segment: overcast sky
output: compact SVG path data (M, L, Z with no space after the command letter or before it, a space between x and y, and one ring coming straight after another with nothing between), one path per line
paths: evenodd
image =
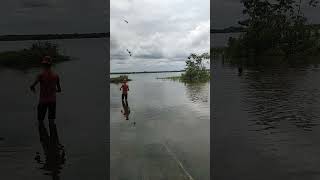
M185 68L185 60L190 53L201 53L209 51L210 41L210 0L189 0L187 1L181 0L111 0L110 5L110 36L111 72L122 71L143 71L166 70L179 70ZM126 49L132 52L132 57L127 53ZM124 22L125 18L129 23Z
M108 0L34 0L1 0L0 11L0 34L20 34L55 33L72 33L76 32L80 33L91 32L102 32L107 31L108 27L107 22L108 17L104 14L107 7Z

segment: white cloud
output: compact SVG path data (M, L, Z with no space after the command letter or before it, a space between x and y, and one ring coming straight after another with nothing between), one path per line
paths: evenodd
M209 51L210 41L210 13L209 0L191 0L187 1L177 0L173 1L169 0L156 1L152 0L111 0L110 24L111 40L111 71L115 71L121 69L127 71L133 71L138 69L143 70L150 70L170 68L171 69L184 69L184 61L190 53L199 52L205 52ZM130 57L125 49L132 51L133 56ZM129 23L124 22L125 18Z

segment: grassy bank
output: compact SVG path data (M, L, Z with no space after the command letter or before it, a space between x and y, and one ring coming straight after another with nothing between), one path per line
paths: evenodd
M121 75L118 77L110 78L110 83L113 83L118 84L124 82L126 80L127 81L131 81L131 79L129 79L127 75Z
M33 44L30 48L15 51L11 51L1 52L0 55L0 67L2 67L20 70L26 70L30 68L36 67L40 67L42 58L47 55L51 56L53 59L53 63L55 64L66 61L70 60L70 57L61 54L58 45L48 42L38 42Z

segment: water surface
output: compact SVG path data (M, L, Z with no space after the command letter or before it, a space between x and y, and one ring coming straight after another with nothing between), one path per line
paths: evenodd
M23 72L7 69L0 69L0 80L3 86L1 86L0 101L1 110L0 117L1 121L0 132L0 159L1 179L20 180L21 178L38 180L51 179L78 179L82 180L101 179L108 179L106 174L107 160L107 124L106 109L107 105L106 56L106 40L102 39L88 39L84 40L60 40L56 41L67 55L71 56L74 60L57 65L55 68L60 76L62 89L63 92L57 96L57 116L56 123L59 139L65 150L65 162L61 162L57 160L48 168L44 167L45 157L45 152L41 144L36 117L37 96L30 92L29 87L40 69L33 69L27 72ZM27 48L31 45L32 41L27 41L23 42L0 42L0 51L13 50ZM42 163L39 164L35 158L39 152ZM46 121L47 132L49 129Z
M320 110L320 84L318 83L320 79L320 70L318 66L314 65L308 65L255 68L245 69L242 76L238 76L237 69L217 61L214 65L215 82L213 100L214 108L213 125L214 142L213 157L213 170L215 179L242 179L253 180L258 179L262 180L266 179L320 179L320 172L318 166L320 162L320 158L318 155L320 148L319 134L320 130L319 126Z
M128 104L130 108L129 120L120 112L123 110L121 99L120 85L110 84L110 95L111 101L110 105L111 117L111 179L151 179L155 180L160 179L190 179L190 175L193 179L209 179L210 170L209 166L210 152L209 144L210 128L210 83L190 85L175 81L156 79L158 77L176 76L181 73L154 73L150 74L130 74L129 78L133 80L129 82Z

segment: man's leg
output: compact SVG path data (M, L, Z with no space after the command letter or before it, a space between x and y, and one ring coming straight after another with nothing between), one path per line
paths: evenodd
M39 123L44 121L47 109L47 105L45 104L39 103L37 107L37 118L39 122Z
M45 127L44 122L45 117L47 109L47 105L45 104L39 103L37 109L38 128L39 133L40 141L44 150L45 154L47 154L49 143L49 135Z
M56 103L51 103L49 104L48 113L49 124L50 134L50 138L51 142L57 145L61 145L60 144L59 140L56 126L55 122L56 116Z

